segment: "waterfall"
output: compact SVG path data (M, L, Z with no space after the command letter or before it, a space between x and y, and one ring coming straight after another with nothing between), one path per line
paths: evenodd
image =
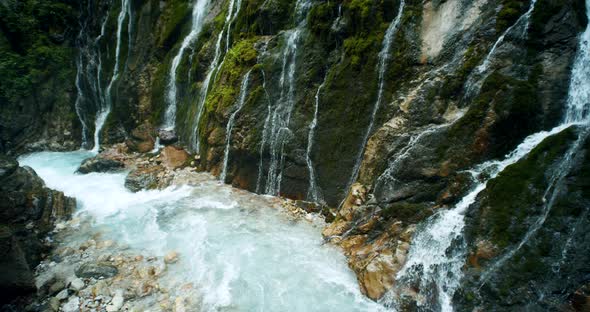
M100 109L97 115L95 123L94 144L93 152L96 153L99 151L100 141L100 133L112 108L112 87L119 77L119 70L122 29L125 18L129 15L130 7L129 0L121 0L121 8L118 17L117 22L115 62L112 77L106 89L104 105Z
M327 78L327 74L323 81L318 88L315 95L315 102L314 115L312 120L309 126L308 141L306 152L306 163L308 168L309 174L309 184L308 197L311 201L316 202L322 201L321 196L318 189L315 172L312 161L311 156L313 145L313 141L315 133L315 130L317 126L319 105L319 96L322 89L323 88Z
M238 99L238 102L235 109L232 113L228 121L226 128L226 136L224 153L224 157L222 171L220 175L220 181L225 182L226 177L227 173L227 168L229 156L229 152L231 143L231 134L233 127L234 122L237 115L243 107L245 103L251 71L250 69L245 75L242 80L240 92Z
M590 117L588 113L590 105L590 45L590 23L580 38L580 46L574 63L568 96L565 116L561 124L548 131L542 131L529 136L502 161L488 161L469 171L478 183L473 188L454 208L439 212L425 222L422 229L414 236L406 263L396 276L398 283L395 289L399 292L404 287L419 287L423 289L434 289L426 292L426 295L436 297L437 310L452 311L452 297L459 285L465 260L466 248L462 233L465 225L464 215L466 211L475 201L478 194L486 188L487 182L494 178L508 166L515 163L527 155L547 137L556 134L573 125L580 125L584 128L577 139L569 148L550 180L549 185L544 194L545 203L540 216L529 229L519 244L499 258L482 276L481 281L485 283L489 275L497 270L521 248L541 227L545 221L556 198L560 182L571 170L572 159L589 134ZM386 303L395 307L395 302L390 302L396 295L389 293ZM590 0L586 0L587 15L590 16ZM458 248L452 244L459 244Z
M496 49L504 42L506 36L514 29L523 23L524 23L524 27L522 31L523 38L527 33L530 21L530 17L535 7L537 0L531 0L529 8L514 24L507 28L497 40L494 44L489 52L484 59L483 63L477 67L477 71L480 73L486 72L490 64L491 59L495 53Z
M256 194L261 192L262 179L263 173L263 165L264 161L263 160L264 148L268 139L269 133L268 133L272 108L272 103L266 87L266 75L264 70L262 70L263 82L263 89L268 103L267 108L267 115L264 122L263 127L260 147L258 172L256 188Z
M486 162L469 171L475 181L479 181L461 201L453 208L439 212L432 217L424 224L422 229L414 236L405 266L397 273L398 288L419 286L421 291L425 291L426 295L436 297L437 307L432 308L444 311L452 311L452 297L459 284L464 264L465 248L452 249L453 244L459 244L464 245L463 236L463 230L465 225L464 214L470 205L474 203L479 193L485 189L488 182L495 177L507 167L515 163L524 157L547 137L560 132L568 126L561 126L548 131L543 131L529 136L519 146L500 161L495 160Z
M186 49L190 47L198 37L202 29L208 6L209 0L198 0L193 4L192 15L191 30L183 40L178 52L173 59L169 74L166 95L167 108L165 114L163 128L167 130L173 130L175 126L177 103L177 88L176 79L177 71Z
M590 22L580 38L580 42L575 61L573 66L568 94L567 105L565 116L560 127L572 125L579 125L583 128L575 141L568 149L556 170L552 174L543 196L543 209L541 215L528 230L521 241L513 248L500 257L481 277L482 283L485 283L490 275L501 267L504 263L515 255L543 225L551 210L554 204L560 189L563 180L571 170L573 165L573 159L590 134ZM586 13L590 19L590 0L586 0Z
M366 145L373 130L375 118L380 107L382 101L385 82L385 75L390 57L390 49L401 20L405 4L405 0L401 0L399 6L397 15L394 20L390 23L382 42L382 48L379 54L378 67L379 78L378 87L377 98L372 111L369 125L366 131L361 144L352 173L347 185L346 190L355 182L358 176Z
M197 105L197 112L193 127L193 131L191 133L191 137L190 141L193 149L198 153L200 149L199 124L204 108L209 89L210 83L216 79L212 79L217 73L221 67L220 61L221 55L221 44L225 34L228 38L229 34L231 23L239 12L239 5L241 5L241 1L238 1L238 7L234 14L233 12L234 4L234 0L230 0L228 10L224 24L218 36L216 41L214 58L210 65L205 79L202 84ZM225 49L226 55L229 48L227 44ZM225 40L229 44L229 39Z
M284 162L284 150L285 144L289 138L291 133L289 126L292 111L295 104L295 77L297 57L297 50L300 37L306 26L306 18L308 10L311 4L311 0L298 0L295 5L295 15L296 27L286 32L286 41L282 53L282 67L279 85L281 93L270 118L269 141L271 155L266 184L265 193L273 195L279 194L282 177L282 169Z

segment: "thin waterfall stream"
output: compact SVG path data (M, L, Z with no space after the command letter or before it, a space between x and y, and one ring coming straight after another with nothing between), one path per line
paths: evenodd
M221 174L220 175L220 181L225 182L227 174L227 169L231 144L231 135L234 123L237 116L243 107L245 103L249 86L249 82L251 71L250 69L243 77L236 107L230 116L226 128L226 135L224 152L224 156Z
M115 62L111 79L105 91L105 97L104 106L101 106L96 118L95 123L94 143L93 152L98 153L100 146L100 134L105 123L112 109L112 90L120 75L120 57L122 38L123 24L126 18L130 18L130 4L129 0L121 0L121 6L117 21L116 41L115 58Z
M315 101L313 118L309 126L308 140L307 144L306 153L306 163L308 168L309 174L309 185L308 196L310 200L317 203L322 201L321 194L318 188L315 171L312 160L311 155L313 147L313 142L318 121L318 116L320 99L320 94L325 84L327 77L327 73L326 76L318 88L315 95Z
M166 95L167 108L165 114L163 128L167 130L171 130L174 129L176 120L177 100L177 84L176 80L178 68L183 58L186 49L191 47L201 32L206 14L208 10L209 0L197 0L193 3L191 26L191 30L183 40L179 49L172 61L168 77L168 81Z
M377 98L372 110L368 127L363 137L355 162L350 178L345 189L348 190L358 177L366 145L373 130L375 119L383 100L383 95L385 84L385 75L387 71L388 62L390 58L390 50L396 33L399 27L404 10L405 5L405 1L401 0L396 17L390 24L386 32L382 42L382 48L379 54L378 69L378 74L379 80L378 85Z
M218 35L215 46L214 58L210 64L205 78L201 86L200 92L197 104L197 112L193 123L190 141L191 147L195 152L199 153L200 149L200 142L199 123L202 116L209 91L211 82L214 82L217 74L224 60L222 60L220 64L221 54L221 44L225 35L226 41L225 56L229 50L230 36L230 30L231 24L239 12L241 3L241 1L237 1L237 7L234 12L235 0L231 0L229 3L228 10L223 26Z

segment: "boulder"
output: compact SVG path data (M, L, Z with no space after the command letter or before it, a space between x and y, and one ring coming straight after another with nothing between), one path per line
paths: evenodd
M94 278L96 279L113 277L118 274L118 269L114 266L107 263L85 263L78 268L75 273L77 277L84 278Z
M175 169L180 168L185 166L190 156L184 149L178 147L172 146L166 146L162 151L161 156L162 154L162 162L164 166L170 169Z
M30 167L19 167L17 161L5 155L0 155L0 304L11 301L14 297L35 291L33 269L38 265L49 246L41 240L54 228L57 222L69 218L76 205L75 199L66 196L61 192L52 190L46 187L42 179Z
M28 264L24 253L12 232L7 226L0 226L0 303L4 303L8 302L13 298L17 296L26 294L35 291L35 286L32 271Z
M124 164L121 162L115 160L97 157L90 157L92 158L85 159L77 170L76 172L80 173L85 174L93 172L111 172L120 170L124 168Z
M158 136L160 139L160 144L164 145L168 145L176 143L178 140L178 138L176 134L173 130L168 130L160 129L158 132Z
M143 124L131 131L131 136L124 142L130 150L136 152L145 153L149 152L153 149L155 145L155 141L154 130L152 126L148 124Z
M137 192L141 190L148 189L154 189L158 188L158 175L165 170L162 166L151 166L149 167L137 168L129 173L126 178L124 184L126 188L133 192Z

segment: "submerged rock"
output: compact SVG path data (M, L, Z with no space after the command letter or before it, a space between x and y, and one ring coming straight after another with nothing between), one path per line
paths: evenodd
M141 190L148 189L156 189L158 186L158 175L163 171L163 167L159 166L152 166L148 167L138 168L130 172L125 179L125 187L133 192L137 192Z
M84 160L76 172L80 173L85 174L93 172L111 172L120 170L124 168L124 163L111 159L102 158L98 157L92 157Z
M109 278L114 276L118 274L118 270L115 266L105 263L85 263L80 266L75 272L77 277L84 278L93 278L97 279L104 278Z

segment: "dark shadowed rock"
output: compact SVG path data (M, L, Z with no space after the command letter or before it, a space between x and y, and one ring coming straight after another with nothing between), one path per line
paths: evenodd
M76 207L75 199L66 196L61 192L49 189L45 185L42 179L30 167L18 167L18 162L10 157L0 155L0 215L0 303L11 301L14 297L30 293L35 290L33 271L42 259L42 254L47 252L48 246L41 241L54 227L55 222L67 219Z
M121 162L115 160L95 157L93 157L84 160L76 172L80 173L85 174L93 172L110 172L120 170L124 168L124 164Z
M118 269L114 266L109 264L103 263L85 263L78 268L75 273L77 277L84 278L93 278L97 279L102 278L108 278L113 277L118 274Z
M159 129L158 135L160 139L160 144L164 145L168 145L176 143L178 140L178 138L176 134L173 130L165 130L161 129L160 131Z

